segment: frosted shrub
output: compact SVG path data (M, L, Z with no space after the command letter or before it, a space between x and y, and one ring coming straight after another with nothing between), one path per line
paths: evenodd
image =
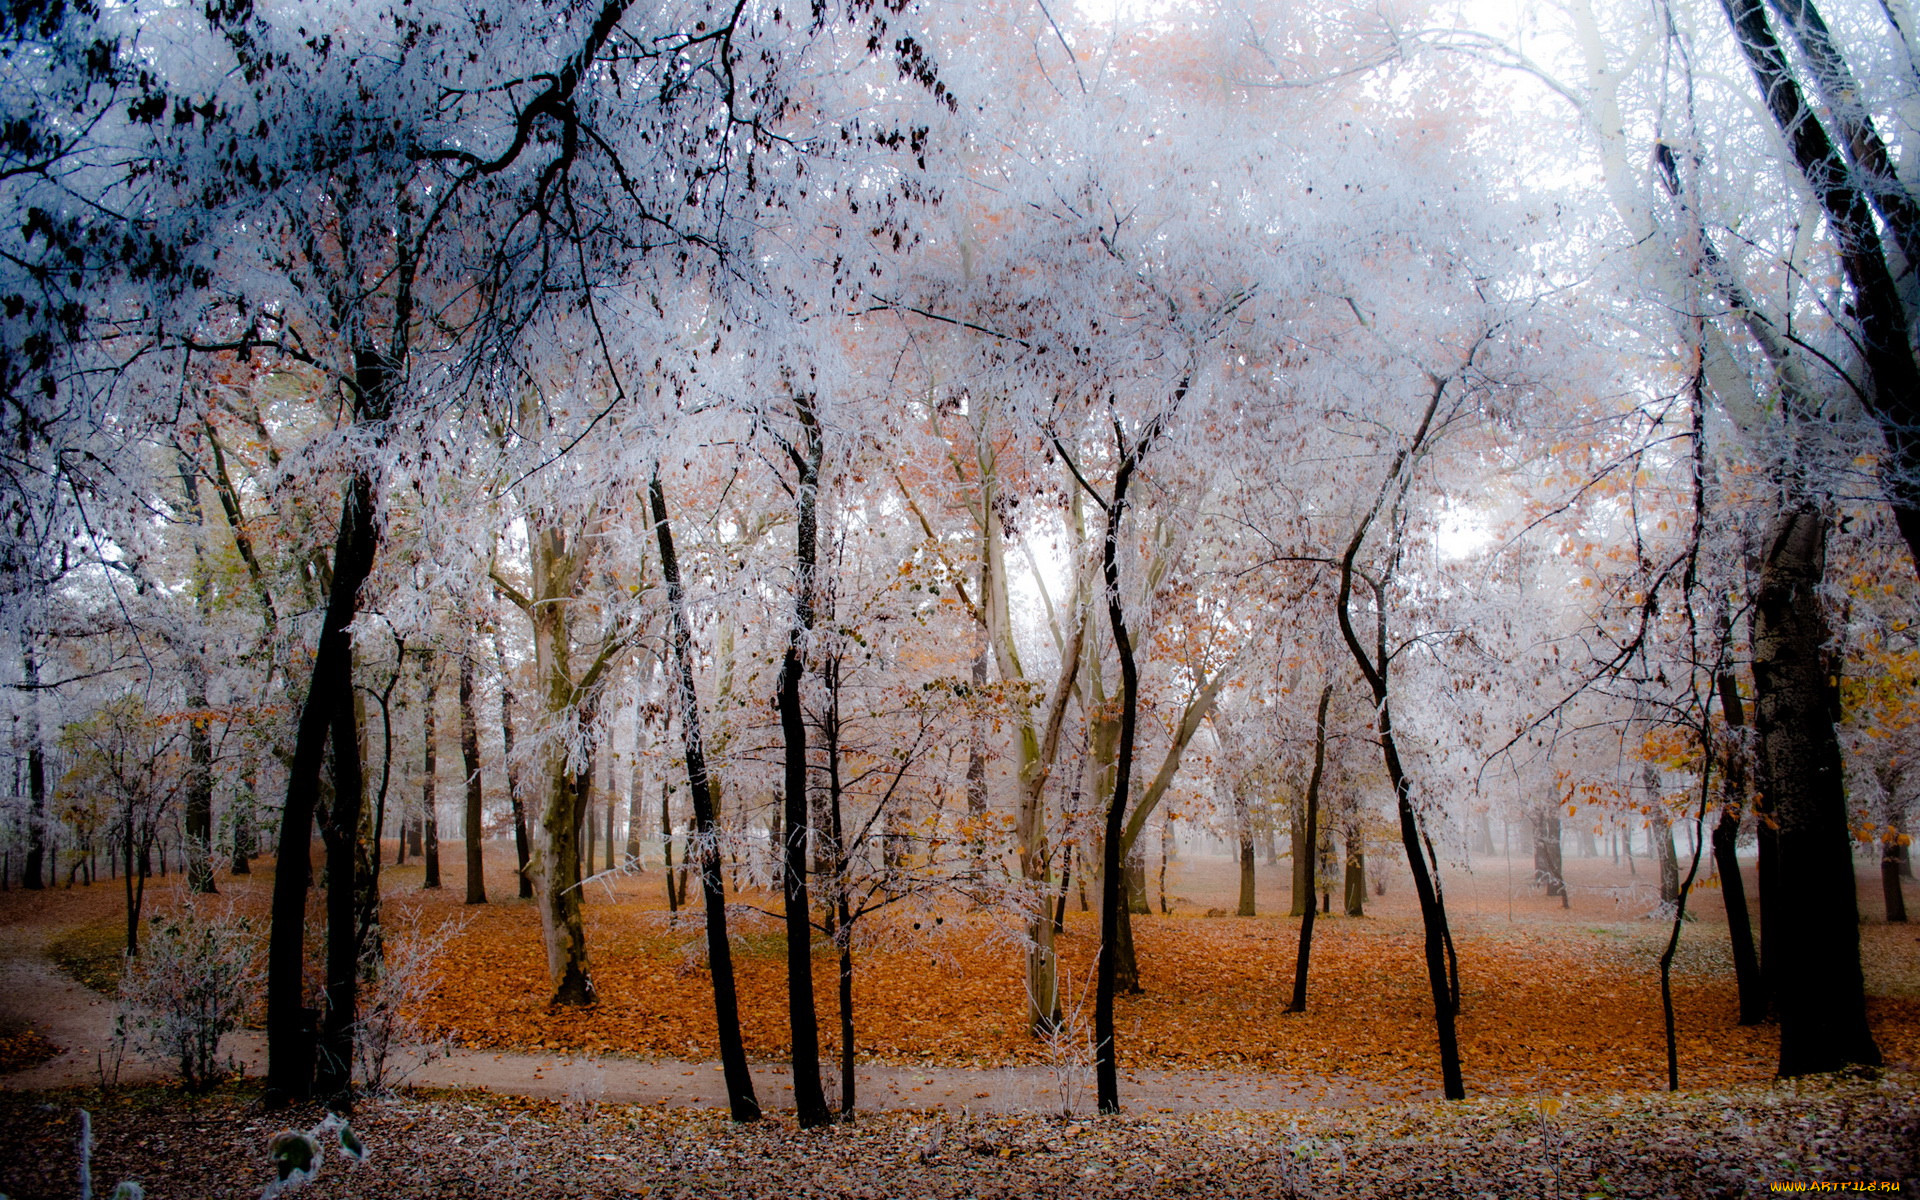
M153 917L141 955L128 957L119 994L118 1038L128 1051L150 1061L175 1066L190 1091L205 1091L233 1069L219 1057L220 1040L239 1025L248 997L253 994L259 940L251 921L228 910L209 916L189 900L180 909Z
M365 963L354 1042L356 1077L362 1087L376 1094L392 1090L416 1067L444 1052L444 1047L427 1046L417 1015L439 978L437 964L446 946L467 926L464 920L449 919L430 931L413 930L387 938L379 961Z

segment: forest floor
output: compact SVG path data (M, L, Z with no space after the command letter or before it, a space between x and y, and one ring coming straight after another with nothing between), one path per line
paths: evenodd
M1039 1047L1024 1035L1019 962L1005 915L948 908L872 917L855 959L860 1125L782 1147L774 1128L735 1130L713 1116L721 1098L698 922L666 913L660 870L591 884L586 914L600 1004L580 1013L548 1009L536 914L524 900L466 907L457 858L442 890L422 891L416 863L384 872L396 939L437 945L433 983L413 1015L448 1054L417 1069L414 1093L372 1102L355 1121L405 1155L329 1185L334 1195L673 1195L618 1164L676 1164L725 1193L758 1153L772 1172L787 1151L819 1194L861 1194L830 1182L853 1161L906 1162L915 1183L869 1194L1048 1194L1050 1189L1163 1192L1298 1194L1565 1195L1743 1194L1749 1185L1820 1178L1915 1182L1920 1053L1920 930L1878 920L1878 880L1863 871L1861 936L1872 1023L1890 1070L1873 1078L1775 1087L1772 1027L1739 1028L1718 892L1698 891L1673 974L1683 1094L1667 1097L1656 957L1671 926L1655 919L1649 865L1570 858L1570 906L1526 888L1531 863L1493 859L1447 877L1465 994L1460 1036L1470 1105L1439 1105L1417 917L1402 870L1361 919L1332 914L1317 922L1308 1013L1286 1016L1298 919L1207 916L1233 906L1233 864L1196 855L1173 861L1166 873L1167 913L1134 918L1145 994L1121 999L1118 1034L1127 1118L1094 1120L1084 1046ZM113 1129L156 1153L168 1137L219 1141L220 1180L241 1179L266 1127L241 1083L202 1103L140 1086L86 1099L112 1019L111 991L125 922L121 889L105 884L0 898L0 1130L0 1163L38 1163L38 1174L0 1180L13 1196L71 1194L45 1184L77 1103L97 1108L104 1167L135 1173L160 1156L111 1158ZM785 1107L783 936L766 897L747 893L734 916L743 1023L764 1105ZM1062 940L1070 1013L1086 1024L1094 926L1075 910ZM603 1148L562 1188L536 1144L556 1136ZM825 1054L835 1054L834 958L826 946L815 956ZM263 913L271 872L221 879L221 903ZM1261 912L1284 911L1284 869L1262 869ZM1625 1185L1642 1157L1658 1166L1656 1190ZM505 858L488 858L496 896L511 878ZM189 1186L156 1195L257 1194L258 1183L228 1193ZM147 911L171 903L172 881L155 881ZM241 1059L258 1064L258 1034L240 1034ZM198 1170L176 1151L163 1157L169 1172ZM1721 1179L1720 1190L1679 1187L1687 1179ZM122 1084L153 1076L134 1064Z

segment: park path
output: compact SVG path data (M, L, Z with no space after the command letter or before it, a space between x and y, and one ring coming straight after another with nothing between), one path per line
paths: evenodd
M725 1095L718 1063L556 1054L497 1053L458 1048L413 1066L405 1081L418 1086L476 1088L574 1103L627 1103L724 1108ZM115 1003L63 974L46 956L44 930L17 926L0 930L0 1016L24 1022L63 1049L55 1059L0 1077L0 1090L31 1090L99 1084L112 1038ZM1061 1073L1047 1067L963 1068L862 1064L856 1070L856 1100L862 1110L967 1109L976 1112L1090 1112L1095 1108L1091 1070ZM1206 1070L1122 1070L1122 1105L1134 1112L1255 1111L1338 1107L1430 1098L1428 1090L1390 1092L1358 1082ZM790 1072L783 1064L761 1063L753 1067L757 1095L770 1111L792 1106ZM254 1030L229 1035L225 1047L251 1076L265 1071L265 1036ZM128 1082L165 1076L165 1067L131 1060L120 1065L118 1080ZM838 1069L823 1073L830 1089L837 1085Z

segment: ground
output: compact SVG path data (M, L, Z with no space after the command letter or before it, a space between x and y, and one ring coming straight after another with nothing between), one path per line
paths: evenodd
M432 992L415 1015L454 1051L412 1077L435 1088L366 1103L356 1120L384 1153L358 1172L330 1174L326 1195L674 1195L673 1187L729 1192L761 1170L802 1194L1107 1194L1111 1192L1299 1195L1741 1195L1769 1183L1841 1178L1918 1187L1915 1063L1920 1063L1920 930L1879 921L1877 877L1863 871L1861 934L1873 1027L1890 1068L1869 1078L1773 1085L1774 1030L1737 1027L1719 892L1697 892L1674 975L1683 1093L1667 1097L1656 958L1669 926L1644 916L1655 904L1648 865L1570 858L1571 907L1528 889L1528 863L1484 858L1446 877L1463 981L1462 1046L1470 1104L1432 1103L1437 1075L1416 915L1402 869L1361 919L1333 915L1318 922L1308 1013L1285 1016L1298 920L1206 915L1233 906L1234 873L1227 860L1190 854L1167 871L1168 913L1135 918L1146 992L1119 1005L1125 1118L1091 1120L1084 1056L1025 1037L1018 966L1004 915L957 908L889 914L860 945L856 993L862 1122L827 1135L729 1127L712 1114L718 1095L698 925L667 915L659 869L590 886L587 913L600 1006L581 1013L548 1010L534 910L516 899L467 908L456 859L441 892L420 892L416 866L386 869L395 930L449 931ZM69 1196L74 1112L95 1109L102 1173L146 1174L150 1196L258 1195L266 1120L244 1082L201 1102L144 1086L91 1096L112 1004L71 977L110 987L124 920L118 888L0 894L0 1098L0 1192ZM741 910L736 929L746 1035L769 1112L785 1103L781 940L772 919ZM1071 911L1063 947L1073 1007L1083 1015L1094 933L1090 917ZM221 880L222 902L262 910L270 874ZM838 1028L830 953L816 958L828 1052ZM1284 866L1262 868L1261 910L1283 910ZM493 894L511 893L504 860L489 859ZM257 1059L258 1037L239 1036L242 1057Z

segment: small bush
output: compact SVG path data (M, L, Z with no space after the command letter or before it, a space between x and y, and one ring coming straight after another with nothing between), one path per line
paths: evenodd
M189 1091L205 1091L230 1072L232 1064L221 1061L218 1050L223 1036L238 1027L255 982L259 939L250 920L226 910L209 915L189 900L179 909L153 917L140 955L128 959L121 981L118 1037L127 1050L150 1061L174 1065Z

